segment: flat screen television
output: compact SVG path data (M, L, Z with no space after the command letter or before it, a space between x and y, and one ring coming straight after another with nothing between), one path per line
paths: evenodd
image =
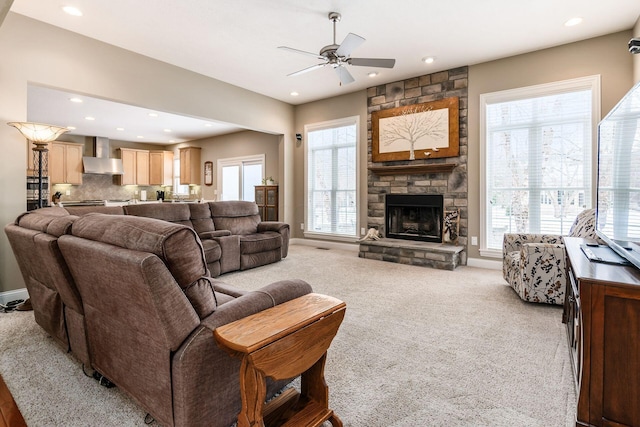
M596 233L612 250L640 269L640 82L633 87L598 125L598 157Z

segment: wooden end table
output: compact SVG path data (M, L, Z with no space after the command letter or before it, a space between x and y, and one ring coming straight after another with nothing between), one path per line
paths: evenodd
M328 408L328 387L324 379L324 368L327 350L336 334L345 314L347 304L330 296L311 293L215 329L214 336L218 344L234 356L241 358L240 381L242 408L238 418L238 427L270 426L315 427L328 420L335 427L343 427L342 421ZM301 394L294 389L289 389L265 405L266 393L266 376L278 380L291 378L301 375Z

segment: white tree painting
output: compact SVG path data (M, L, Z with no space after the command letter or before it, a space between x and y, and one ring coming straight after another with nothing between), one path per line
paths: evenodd
M449 112L447 108L435 109L417 106L403 110L398 116L379 119L379 133L380 137L379 152L384 153L409 151L410 155L409 160L415 160L415 150L431 150L436 151L440 148L447 148L449 144Z

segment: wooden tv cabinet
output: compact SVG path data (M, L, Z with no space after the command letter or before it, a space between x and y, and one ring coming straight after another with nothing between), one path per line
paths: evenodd
M568 280L563 319L566 324L577 394L576 426L600 426L607 427L640 426L640 270L631 267L590 262L579 247L588 240L578 238L565 238Z

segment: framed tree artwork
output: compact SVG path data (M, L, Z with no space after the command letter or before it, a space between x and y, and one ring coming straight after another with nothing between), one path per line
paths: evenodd
M459 100L456 96L440 100L372 112L372 161L377 162L449 157L459 156Z

